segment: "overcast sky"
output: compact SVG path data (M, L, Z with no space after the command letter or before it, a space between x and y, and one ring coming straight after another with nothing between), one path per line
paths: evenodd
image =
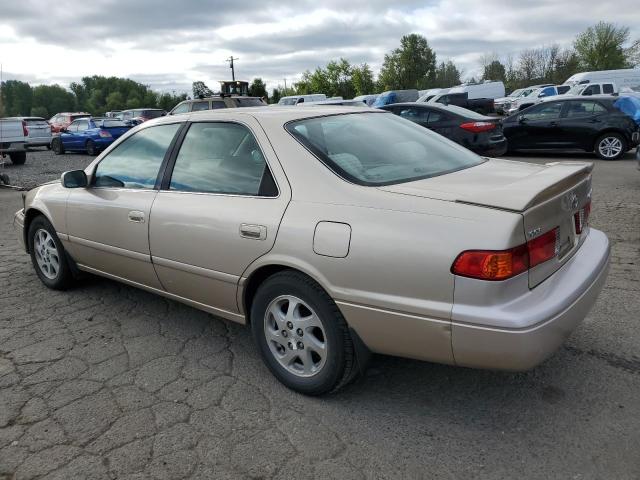
M342 56L354 63L368 62L377 74L385 53L398 46L400 37L409 33L420 33L426 37L440 60L453 59L462 69L466 78L478 73L480 55L493 51L502 56L527 48L555 43L568 47L577 33L602 19L631 27L632 38L640 38L640 11L637 0L548 0L525 1L511 0L349 0L301 0L294 2L263 0L171 0L92 0L85 2L58 0L47 2L40 0L0 0L0 61L3 65L5 79L14 78L36 83L59 83L65 85L91 74L133 78L159 91L190 91L191 81L202 80L214 89L218 87L217 81L231 78L226 58L232 54L240 59L236 62L236 78L249 80L260 75L271 87L295 80L302 72Z

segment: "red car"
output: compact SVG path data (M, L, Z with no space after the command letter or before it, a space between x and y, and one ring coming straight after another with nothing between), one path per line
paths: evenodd
M72 113L66 112L62 113L59 113L53 116L49 121L51 128L51 133L60 133L61 128L66 128L75 120L79 118L91 117L91 114L84 112L74 112Z

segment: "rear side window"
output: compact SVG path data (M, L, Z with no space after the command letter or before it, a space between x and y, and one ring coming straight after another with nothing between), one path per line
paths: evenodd
M169 189L182 191L260 196L277 196L275 184L267 166L265 158L250 130L244 126L237 123L209 122L192 124L184 139L176 159L171 178Z
M172 112L172 114L176 114L187 113L189 110L189 103L185 103L178 105Z
M192 105L192 111L200 111L209 110L210 106L208 101L203 101L199 102L194 102Z
M562 102L545 103L531 107L523 111L522 115L528 120L544 120L555 119L559 118L562 110Z
M264 106L265 104L261 99L257 98L236 98L237 105L240 107Z
M585 89L583 93L583 95L596 95L601 93L600 86L601 85L591 85Z
M226 104L221 100L215 100L217 101L212 101L211 105L211 109L222 109L226 108Z
M613 94L614 92L613 85L611 84L603 84L602 89L603 93L606 94Z
M113 187L137 189L154 189L159 170L164 158L165 154L181 124L169 124L150 127L139 131L120 144L99 163L94 175L93 184L98 187Z
M606 112L606 110L603 106L596 102L592 101L571 101L568 106L566 114L567 118L586 117L592 116L592 115Z
M427 122L429 114L429 110L423 108L411 107L406 108L401 108L399 112L399 116L406 119L416 122Z
M364 113L362 114L346 114L306 119L287 123L286 128L297 140L337 174L347 180L360 185L373 186L396 184L437 176L481 164L483 160L473 153L414 123L405 121L394 115L383 113Z

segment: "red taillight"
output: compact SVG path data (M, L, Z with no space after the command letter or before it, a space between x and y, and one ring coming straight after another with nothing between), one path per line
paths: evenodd
M24 121L22 121L23 135L26 137L28 137L29 133L26 122Z
M457 257L452 266L451 272L457 275L484 280L496 281L511 278L555 257L558 253L558 236L559 230L557 227L552 230L520 246L511 249L499 251L477 250L471 250L463 252Z
M103 138L111 138L111 134L108 131L104 130L100 130L99 132L99 136Z
M556 228L534 239L527 242L527 246L529 254L529 259L530 269L553 258L558 254L559 248L559 228Z
M474 133L479 133L488 131L492 130L496 128L496 124L492 122L487 122L481 121L479 122L469 122L461 124L460 127L461 128Z
M591 208L591 200L585 204L585 206L574 214L574 220L576 232L577 234L581 234L585 227L587 226Z
M462 252L453 263L452 269L452 273L458 275L486 280L503 280L512 277L521 273L528 269L528 255L526 245L503 251L483 251L475 250Z

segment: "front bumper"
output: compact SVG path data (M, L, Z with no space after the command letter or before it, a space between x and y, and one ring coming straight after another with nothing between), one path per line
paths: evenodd
M13 227L17 237L19 243L23 250L27 251L26 250L24 230L25 217L23 208L14 214Z
M456 365L480 368L519 371L531 369L552 355L585 317L595 302L605 282L609 266L610 246L605 234L592 228L582 246L568 262L540 285L517 298L507 298L495 304L477 306L454 304L452 312L452 346Z

